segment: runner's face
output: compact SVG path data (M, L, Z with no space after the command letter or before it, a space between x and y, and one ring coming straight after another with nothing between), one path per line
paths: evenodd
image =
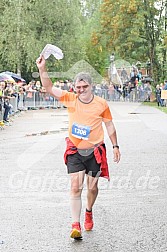
M80 96L87 96L91 95L91 85L83 81L79 81L81 82L77 82L75 85L75 87L76 93Z

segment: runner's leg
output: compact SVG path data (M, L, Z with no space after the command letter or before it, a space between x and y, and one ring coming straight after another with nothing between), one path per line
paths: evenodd
M92 177L89 175L87 175L87 207L86 207L88 211L92 210L92 208L94 204L98 194L98 177Z
M83 187L84 178L85 174L85 171L80 171L78 172L72 173L70 174L71 180L71 206L72 222L80 222L80 217L82 205L81 196L82 191Z

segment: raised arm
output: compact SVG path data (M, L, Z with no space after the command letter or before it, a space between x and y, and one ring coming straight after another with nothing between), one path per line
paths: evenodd
M42 84L42 85L46 90L47 93L51 93L50 94L58 99L62 96L62 90L58 88L54 87L52 81L50 79L46 69L46 62L43 56L41 57L39 57L36 61L37 66L39 70L40 77Z

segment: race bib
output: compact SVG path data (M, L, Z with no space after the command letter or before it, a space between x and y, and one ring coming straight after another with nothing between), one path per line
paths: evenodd
M90 128L89 126L81 125L80 125L76 123L75 122L72 126L72 135L77 138L81 139L88 140L90 133Z

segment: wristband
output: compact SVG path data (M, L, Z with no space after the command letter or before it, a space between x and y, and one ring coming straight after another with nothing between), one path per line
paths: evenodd
M116 148L120 149L119 148L119 146L117 145L113 145L113 149Z

